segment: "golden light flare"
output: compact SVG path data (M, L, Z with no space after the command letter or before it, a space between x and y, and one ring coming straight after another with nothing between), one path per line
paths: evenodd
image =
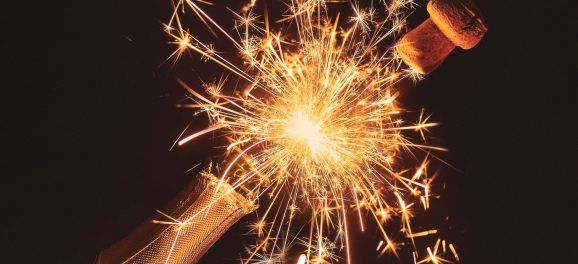
M165 29L179 47L170 57L180 58L185 51L191 51L221 66L240 80L232 90L225 84L230 76L204 85L205 96L178 80L190 93L190 104L179 104L179 107L197 108L209 116L210 126L179 139L178 146L215 131L231 141L226 146L227 158L219 180L258 203L263 195L269 199L266 212L247 227L258 236L256 244L248 247L249 256L242 263L299 263L332 263L341 259L351 264L350 232L365 231L364 220L374 219L381 233L382 239L377 249L399 257L397 251L407 244L416 249L414 238L436 234L437 230L412 233L411 220L418 211L429 210L432 176L427 171L430 153L415 170L402 168L416 158L415 152L443 151L445 149L425 144L425 132L437 123L429 123L422 110L416 123L405 122L402 117L406 113L397 100L401 94L395 87L396 83L407 78L418 80L421 76L403 65L391 45L404 27L408 9L414 6L413 0L373 1L364 8L354 1L300 0L282 1L288 7L284 17L270 22L265 2L251 0L238 12L229 9L235 19L233 31L224 29L199 6L207 1L181 0L176 3L174 14ZM203 42L190 34L178 17L189 7L220 41L232 43L241 57L241 62L233 62L216 52L213 44ZM331 17L328 11L328 4L351 5L352 16L341 22L339 13ZM412 243L394 242L384 228L395 219L400 223L399 232ZM435 246L421 262L444 262ZM424 143L418 145L403 134L405 130L420 134ZM287 252L298 245L303 253L296 262ZM346 217L355 210L356 218ZM256 8L262 9L263 15L257 15ZM453 246L449 245L457 260Z

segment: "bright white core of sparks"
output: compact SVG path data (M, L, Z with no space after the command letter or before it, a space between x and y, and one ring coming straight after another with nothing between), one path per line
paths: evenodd
M320 131L321 128L319 124L316 124L310 120L300 112L298 112L289 121L286 129L287 135L297 142L304 141L308 144L307 145L312 152L314 154L322 149L322 145L321 141L323 137L322 133Z

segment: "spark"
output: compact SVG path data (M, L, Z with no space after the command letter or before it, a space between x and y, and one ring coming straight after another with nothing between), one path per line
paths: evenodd
M301 254L298 260L297 264L305 264L305 263L307 259L305 254Z
M454 256L458 263L459 261L460 263L460 260L456 251L453 245L451 244L449 244L449 247L452 252Z
M435 264L452 263L452 262L441 257L438 253L438 251L441 239L438 239L435 245L433 250L429 247L427 247L427 249L428 257L419 262L417 262L417 264L424 263L430 263L430 262Z
M407 236L410 237L414 237L425 236L431 234L436 234L437 232L437 230L428 230L430 231L426 231L417 233L415 233Z

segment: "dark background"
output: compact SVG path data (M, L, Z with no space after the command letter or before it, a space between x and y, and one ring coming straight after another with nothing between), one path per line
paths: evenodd
M196 173L183 173L209 155L219 154L208 139L168 152L170 146L190 121L198 128L206 126L206 119L171 106L186 93L174 80L174 75L183 78L194 87L200 83L192 71L208 80L221 75L223 69L209 63L201 63L198 57L172 70L160 64L173 50L160 22L167 21L172 10L169 1L56 1L4 3L2 19L1 82L2 116L1 120L0 247L1 263L92 263L97 253L123 237L176 194ZM464 174L448 168L444 169L447 191L443 193L445 208L458 232L454 240L463 263L558 263L576 259L577 220L575 174L575 111L576 67L576 7L561 1L477 1L486 19L489 31L481 42L471 50L455 49L442 65L425 80L410 88L403 97L415 111L424 106L443 125L434 131L450 151L447 159ZM222 258L236 258L244 246L238 238L243 228L235 227L211 249L200 263L236 263ZM224 11L222 3L235 2L211 0L220 6L208 10L230 29L232 15ZM354 263L397 263L389 257L375 261L375 256L353 252ZM197 35L219 47L228 47L207 34L205 27L195 21ZM426 16L424 2L409 22L415 28ZM356 245L361 253L376 245L372 243ZM191 12L188 17L191 24L195 17Z

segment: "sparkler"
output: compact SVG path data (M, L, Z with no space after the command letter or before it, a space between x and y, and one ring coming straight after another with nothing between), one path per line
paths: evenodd
M411 221L416 211L429 208L431 182L436 176L427 173L428 158L415 170L402 170L404 160L413 159L416 151L444 150L436 147L414 143L402 134L403 129L418 131L425 141L424 131L437 124L428 122L422 111L419 121L410 125L401 118L405 111L396 100L400 95L393 85L406 78L421 79L419 72L404 67L392 44L404 29L407 10L413 7L413 0L371 1L366 8L355 2L320 0L286 0L287 12L283 18L273 22L284 26L283 30L274 30L266 9L262 16L256 15L256 1L252 0L238 13L232 11L235 18L235 38L212 19L200 6L209 2L198 0L179 0L166 30L179 47L171 57L178 58L186 51L194 51L207 60L215 62L243 80L243 89L225 94L225 80L205 85L206 96L179 81L191 94L190 103L179 107L199 108L209 118L211 125L178 141L182 145L205 134L217 131L230 140L227 150L228 158L217 184L231 186L230 190L240 192L256 204L264 195L270 200L265 213L249 226L258 239L256 244L248 247L248 255L242 263L287 263L289 252L294 247L301 247L300 257L291 263L331 263L341 258L351 264L350 231L365 229L366 217L377 222L383 239L377 249L397 256L401 245L413 244L415 261L439 263L447 260L437 257L439 240L433 250L418 252L414 238L437 233L433 231L413 233ZM180 12L186 8L192 10L215 36L231 42L242 56L242 63L236 63L217 53L213 46L191 35L181 22ZM328 5L334 2L349 3L354 15L348 18L330 17ZM401 226L399 230L411 243L396 242L384 227L394 219L399 219ZM353 223L347 216L350 211L358 215ZM215 205L220 198L216 191L212 198ZM293 34L283 34L290 30Z

